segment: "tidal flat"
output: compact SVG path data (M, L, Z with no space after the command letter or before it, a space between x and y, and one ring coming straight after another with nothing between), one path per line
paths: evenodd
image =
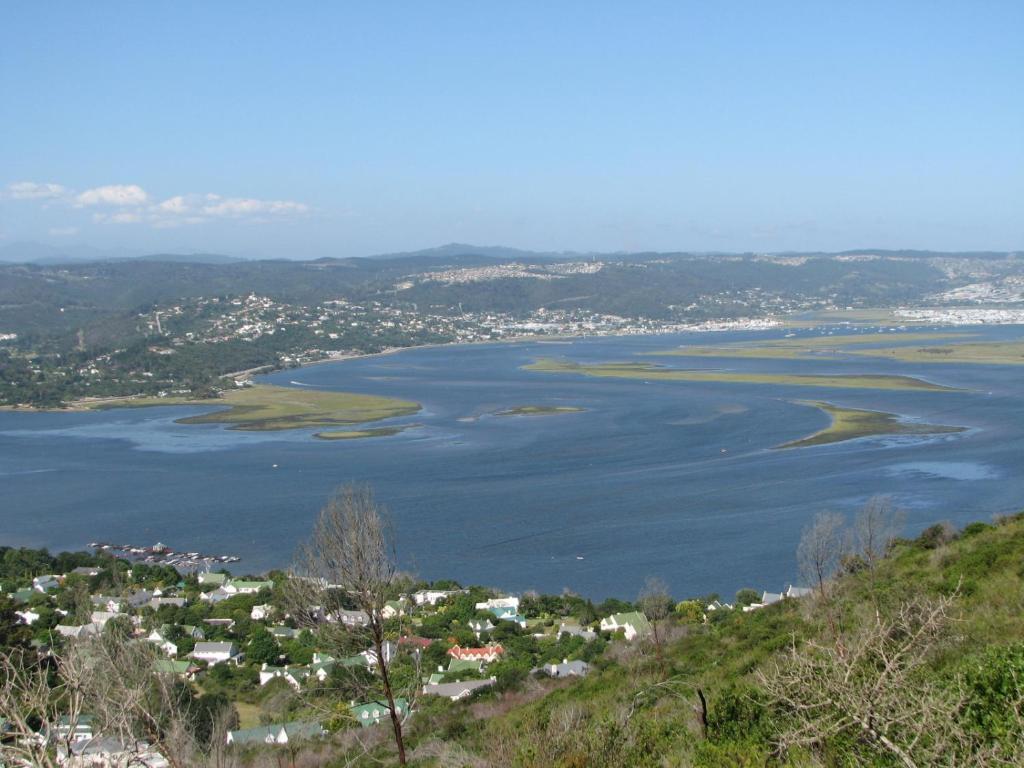
M259 384L229 391L217 399L141 398L96 404L93 408L169 406L174 405L228 406L224 409L178 420L182 424L229 424L231 429L246 431L272 431L357 424L413 414L421 410L418 403L394 398L352 393Z
M794 401L798 404L817 408L829 415L831 420L829 426L806 437L775 446L779 449L800 448L841 442L858 438L891 435L926 435L958 433L965 431L964 427L931 424L909 421L896 414L886 412L847 408L821 401Z
M616 362L588 364L550 358L540 358L524 366L523 370L546 373L568 373L594 377L688 382L754 384L862 389L935 391L956 391L952 388L913 377L901 375L847 374L826 375L818 374L792 374L711 370L671 369L647 363L629 362Z
M526 416L553 415L583 412L585 409L574 406L557 406L523 405L495 412L495 416Z

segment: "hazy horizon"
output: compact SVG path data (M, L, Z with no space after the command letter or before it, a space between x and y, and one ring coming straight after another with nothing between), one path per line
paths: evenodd
M838 251L859 248L1013 251L1024 242L1024 104L1016 94L1024 77L1019 32L1024 26L1024 6L1009 1L977 5L865 3L843 8L801 1L769 6L710 6L653 2L627 8L605 3L500 6L459 3L419 7L218 4L132 5L23 4L9 8L0 35L0 83L5 139L0 145L0 246L20 241L145 253L221 253L256 258L346 257L417 250L441 243L490 243L527 250L562 252L712 251L723 252Z

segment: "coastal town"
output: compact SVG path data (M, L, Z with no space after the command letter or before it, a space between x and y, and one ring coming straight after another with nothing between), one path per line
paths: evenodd
M258 751L295 749L305 742L352 744L374 727L386 728L392 710L379 695L381 674L402 681L393 708L404 723L425 715L514 695L525 687L548 692L585 676L609 654L655 653L665 639L733 613L747 613L783 601L807 597L809 590L790 587L777 593L743 590L732 605L715 595L675 602L665 593L644 594L634 603L612 599L599 604L570 593L512 595L489 589L403 579L375 617L360 609L314 610L313 619L289 611L288 573L235 577L223 570L181 573L172 565L113 557L102 545L95 555L66 553L53 557L41 550L3 549L0 605L15 624L8 629L7 643L19 641L41 660L57 659L116 637L136 650L152 678L176 681L197 698L224 701L227 714L215 736L227 749L249 756ZM59 700L32 719L0 719L1 737L10 750L50 750L61 765L171 765L158 742L125 739L104 714ZM375 618L385 631L377 646L366 630ZM167 548L157 545L142 550L161 552Z

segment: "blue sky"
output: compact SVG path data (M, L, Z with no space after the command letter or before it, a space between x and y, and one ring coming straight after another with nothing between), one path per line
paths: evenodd
M6 3L0 35L0 244L23 240L153 251L211 251L280 257L350 256L413 249L454 241L549 250L786 250L855 248L1024 249L1024 2L543 2L267 3L250 1L208 3Z

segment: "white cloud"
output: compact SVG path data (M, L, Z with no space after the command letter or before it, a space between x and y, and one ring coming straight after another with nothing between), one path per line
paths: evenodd
M66 189L62 185L54 183L43 183L24 181L9 184L7 188L9 197L13 199L53 199L61 197L66 193Z
M93 215L93 220L99 223L128 224L138 223L143 220L142 215L136 212L120 212L111 214L103 213L97 213Z
M76 205L81 206L107 205L112 206L136 206L145 204L148 200L148 194L139 185L108 185L90 189L83 192L76 197Z
M76 234L80 231L77 227L71 226L65 227L54 227L49 229L49 236L71 236Z
M255 198L227 197L212 193L175 195L158 202L153 201L141 186L133 184L106 185L87 189L79 193L54 183L16 182L8 185L0 197L41 201L45 207L51 199L61 198L79 209L89 207L101 209L92 214L93 222L116 224L146 223L155 228L166 228L199 224L220 220L263 222L308 214L312 210L307 204L288 200L268 200ZM56 227L50 231L52 235L77 233L73 227Z
M203 208L203 213L210 216L221 217L234 217L260 215L286 215L307 213L309 209L307 205L293 201L263 200L247 198L221 198L215 195L207 195L208 204Z

